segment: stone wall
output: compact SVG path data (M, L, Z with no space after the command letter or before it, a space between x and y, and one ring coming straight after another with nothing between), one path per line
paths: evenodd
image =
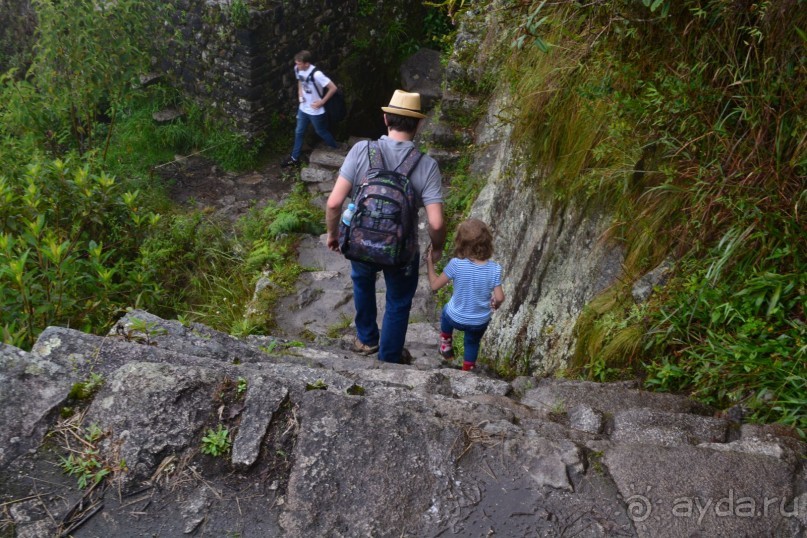
M282 116L296 113L296 93L293 75L293 55L304 48L314 54L314 63L345 89L349 104L362 97L368 81L361 79L369 73L355 69L358 64L372 72L373 65L383 79L398 66L391 66L367 56L377 50L370 46L357 52L356 44L367 36L376 36L389 24L395 23L404 27L421 28L423 4L414 0L375 5L359 15L360 2L295 0L287 1L247 0L247 12L235 8L244 4L230 1L179 0L177 12L169 25L174 33L160 63L185 89L208 106L218 109L236 122L240 129L250 136L259 136L270 126L274 115ZM383 85L395 84L387 79Z
M30 59L31 49L33 42L33 34L36 23L36 19L33 9L29 0L0 0L0 73L4 72L11 67L19 64L26 65Z

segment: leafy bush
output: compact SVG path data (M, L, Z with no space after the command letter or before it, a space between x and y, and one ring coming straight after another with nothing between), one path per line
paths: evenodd
M0 303L3 312L1 322L4 341L28 348L44 327L54 324L65 324L88 330L108 326L120 301L134 299L136 305L158 291L150 270L137 262L138 241L159 219L159 215L141 211L138 205L138 192L122 192L117 181L107 174L94 172L89 165L81 165L74 154L63 159L33 161L19 176L0 177L0 248Z
M99 3L92 0L78 0L68 3L45 0L33 0L38 22L36 54L26 80L18 83L20 101L9 108L30 114L39 136L68 145L82 153L90 149L103 147L107 143L118 111L125 107L136 87L139 74L147 71L150 59L149 53L155 44L155 36L159 35L163 20L172 4L150 0L120 0L115 2ZM102 122L108 124L107 137L96 137L96 126Z

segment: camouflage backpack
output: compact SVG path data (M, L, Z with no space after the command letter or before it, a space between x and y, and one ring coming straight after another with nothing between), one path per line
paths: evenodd
M417 216L416 195L409 177L423 155L413 147L400 164L392 170L387 167L377 141L371 141L367 147L370 166L364 176L354 188L353 200L355 211L349 226L340 222L340 249L347 259L388 267L403 267L411 261L417 251Z

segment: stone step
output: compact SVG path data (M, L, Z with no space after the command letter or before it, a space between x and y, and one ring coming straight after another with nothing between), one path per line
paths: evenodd
M334 171L338 171L342 164L349 148L344 146L339 148L332 148L320 145L313 150L309 158L309 166L311 167Z
M712 414L708 408L684 396L644 391L622 383L601 383L555 379L544 379L533 389L526 391L521 402L536 409L548 412L565 412L577 405L583 404L608 415L613 416L622 411L638 408L645 408L674 413Z
M666 446L695 445L702 443L726 443L729 422L724 419L681 413L673 413L652 409L642 408L619 411L613 418L613 427L610 433L610 440L618 442Z
M301 170L300 177L302 182L309 184L317 184L326 183L333 184L336 178L337 171L330 168L321 168L317 166L309 166Z

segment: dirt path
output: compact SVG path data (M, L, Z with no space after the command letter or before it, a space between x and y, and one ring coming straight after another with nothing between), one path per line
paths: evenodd
M251 208L264 206L269 200L280 201L289 193L297 181L303 181L314 196L314 204L322 208L346 152L345 148L334 150L320 146L311 153L309 166L299 172L280 168L275 159L261 169L236 174L225 172L206 159L199 157L186 158L163 170L163 175L170 184L170 195L175 202L184 207L211 210L216 215L234 222ZM325 246L324 237L307 236L300 243L298 252L300 265L309 269L299 277L296 293L281 299L276 314L278 324L276 336L309 341L317 338L334 339L342 338L346 348L354 333L352 322L354 312L349 263L342 256L329 251ZM419 285L412 308L406 346L413 356L415 364L425 368L434 368L439 360L436 353L438 309L428 285L425 263L422 263ZM379 275L377 286L378 321L380 326L383 317L385 288L383 277ZM421 214L420 239L422 248L429 243L425 221Z
M259 169L240 173L226 172L204 157L194 156L178 158L173 164L160 168L160 174L169 186L169 194L172 200L181 206L203 210L212 209L215 214L231 221L236 220L254 206L260 207L266 204L268 200L280 201L289 193L294 184L294 174L280 168L275 159Z

